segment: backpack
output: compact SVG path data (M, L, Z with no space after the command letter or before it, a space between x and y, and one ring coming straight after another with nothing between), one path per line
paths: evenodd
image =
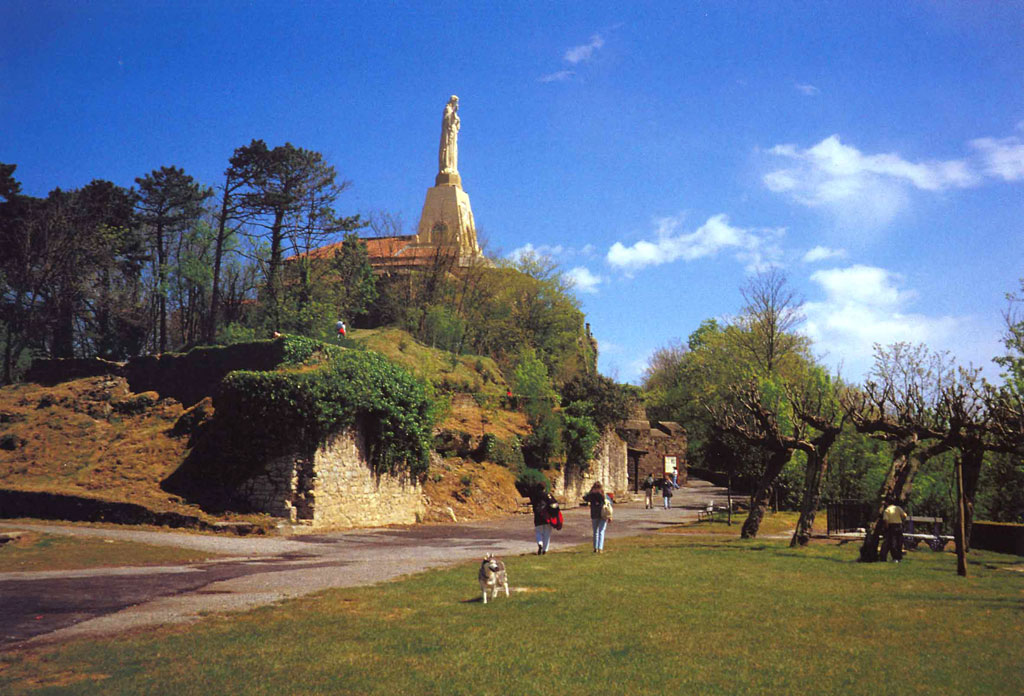
M601 509L601 520L611 521L613 518L613 508L611 503L609 499L605 497L603 505Z
M553 502L548 505L549 524L556 530L561 530L563 525L564 519L558 503L557 502Z

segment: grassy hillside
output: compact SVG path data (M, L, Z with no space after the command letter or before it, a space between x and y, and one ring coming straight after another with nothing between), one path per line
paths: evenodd
M230 514L213 516L159 486L189 456L189 439L175 427L185 411L177 400L161 398L157 392L132 394L125 379L118 377L93 377L47 386L29 383L0 388L0 488L86 497L106 501L138 504L156 512L171 512L212 520L247 521L270 527L275 521L265 516ZM466 446L451 448L430 467L425 484L433 519L448 520L447 507L452 507L459 518L489 516L515 510L519 502L507 468L469 458L464 450L475 445L486 433L505 440L527 432L523 414L502 409L506 385L492 359L465 355L453 360L452 354L424 346L396 328L354 332L353 345L374 350L433 384L435 393L447 406L439 430L447 431L446 442L463 442ZM325 356L314 350L302 366L283 369L310 370ZM199 403L193 412L213 413L209 399Z
M196 516L213 521L217 519L203 513L199 508L161 490L159 483L178 467L187 453L187 438L173 436L172 428L184 411L178 401L160 399L157 393L131 394L123 377L94 377L47 386L28 383L0 388L0 445L0 487L17 490L61 494L142 505L150 510ZM228 515L230 519L258 522L258 516Z

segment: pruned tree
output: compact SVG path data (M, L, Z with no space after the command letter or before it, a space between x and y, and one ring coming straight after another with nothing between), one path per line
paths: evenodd
M857 431L890 443L893 454L892 465L878 494L879 502L877 517L867 533L860 552L861 561L878 561L878 544L884 530L882 511L892 502L904 506L911 490L914 476L923 462L951 448L939 409L943 389L951 382L953 371L948 353L932 353L926 346L897 343L887 347L875 346L875 362L869 379L862 390L847 389L842 396L843 408Z
M839 404L836 387L825 373L819 371L799 386L786 385L786 392L795 416L805 424L817 431L817 435L809 439L808 448L802 448L806 455L805 473L799 519L789 546L805 546L809 541L816 514L821 502L822 485L828 466L828 453L841 433L848 416Z
M753 494L749 513L741 528L741 538L755 538L767 509L772 486L792 457L795 450L812 451L815 445L808 439L805 423L786 414L782 395L772 384L753 379L731 388L730 399L705 405L717 430L738 436L752 446L767 451L768 459Z

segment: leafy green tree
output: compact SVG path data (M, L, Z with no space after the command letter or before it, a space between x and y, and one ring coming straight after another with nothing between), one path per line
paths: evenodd
M579 470L586 470L600 440L601 434L593 417L593 410L590 402L574 401L567 406L562 414L563 439L566 459L566 467L574 467Z
M76 191L53 190L44 200L20 195L11 180L4 185L11 196L0 205L0 246L5 250L0 262L4 278L3 321L5 325L4 379L10 382L22 354L27 350L53 357L74 357L81 354L117 357L136 352L140 343L135 319L142 255L141 246L133 222L133 200L131 192L99 179Z
M337 180L336 170L326 162L320 153L295 147L290 143L270 149L263 140L254 140L248 145L236 149L231 159L228 174L231 181L238 182L238 215L259 239L266 241L267 252L263 266L265 285L265 317L270 326L278 329L282 321L282 299L284 291L282 268L286 253L304 254L322 245L338 233L353 230L360 226L359 216L338 217L334 208L341 194L351 183ZM306 290L308 275L299 271L300 293Z
M551 458L561 450L561 437L559 420L554 411L554 406L557 402L557 397L548 375L547 368L532 348L524 349L514 370L513 385L515 395L522 405L532 430L531 434L525 439L523 449L528 463L535 468L547 468Z
M342 247L333 259L333 266L341 281L341 288L338 306L340 315L355 322L358 318L366 316L378 296L376 277L369 262L366 243L360 239L354 231L349 231L344 234Z

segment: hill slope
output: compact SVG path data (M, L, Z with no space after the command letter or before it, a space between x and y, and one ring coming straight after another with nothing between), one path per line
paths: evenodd
M176 425L186 412L178 402L153 392L133 395L123 377L103 376L74 380L51 386L29 383L0 388L0 488L73 496L118 503L132 503L156 512L171 512L213 522L222 520L254 522L266 528L276 521L261 515L212 515L161 488L161 482L178 469L189 453L188 439ZM449 506L460 519L499 515L518 510L520 499L513 486L514 475L508 468L486 461L477 461L480 441L487 433L504 441L528 432L524 415L501 408L506 386L499 370L490 359L472 356L453 359L451 354L421 345L399 329L355 332L354 339L431 382L441 399L450 405L436 432L442 455L434 457L423 487L428 503L428 520L450 520ZM208 398L187 413L207 416L213 409Z

